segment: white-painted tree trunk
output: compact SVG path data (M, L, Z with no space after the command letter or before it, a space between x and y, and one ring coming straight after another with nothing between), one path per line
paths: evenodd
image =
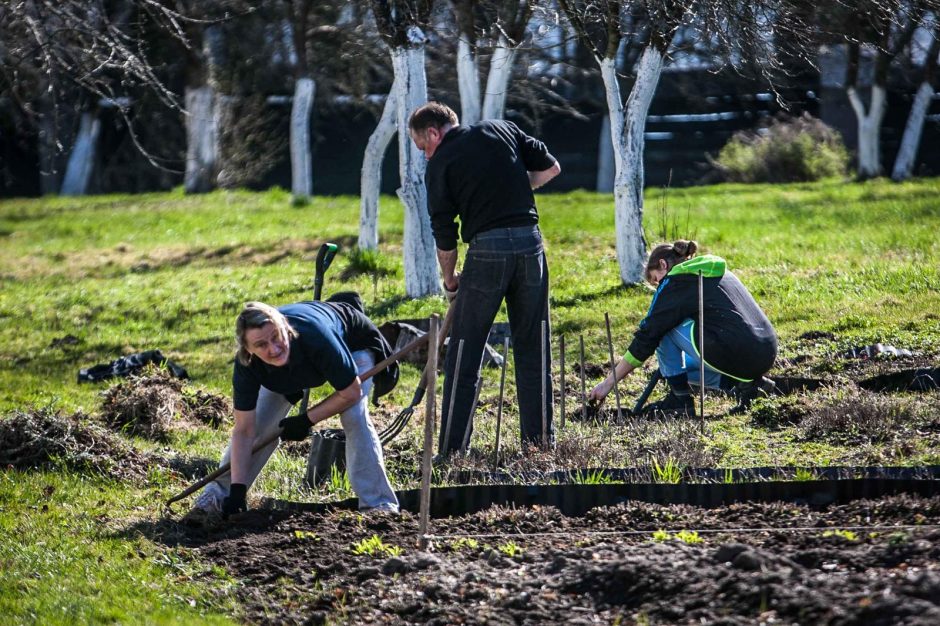
M69 157L61 191L61 195L84 195L88 193L92 175L97 160L98 140L100 133L100 120L97 114L92 112L84 112L81 117L79 130Z
M367 144L363 159L360 188L360 223L358 245L361 249L377 249L379 237L378 230L379 200L382 176L382 165L387 147L397 131L397 84L393 82L378 123Z
M186 193L203 193L214 189L217 180L219 153L219 138L218 119L215 112L215 91L211 86L205 85L197 88L187 87L185 91L187 146L186 167L184 177L184 189Z
M458 43L457 62L456 60L459 93L461 102L461 111L460 120L463 125L471 125L481 120L481 102L478 61L469 42L461 37Z
M921 84L916 93L907 121L900 148L893 168L892 177L893 181L902 181L910 177L913 171L921 139L926 114L935 92L931 83L926 81Z
M610 115L602 117L602 123L599 136L597 176L596 183L596 191L600 193L613 193L615 176L614 149L611 137Z
M621 101L620 90L617 81L615 60L606 58L599 62L604 83L610 118L611 135L615 159L615 181L614 185L616 246L621 279L626 285L642 282L646 248L642 225L644 180L643 157L645 123L650 105L662 72L663 56L654 46L647 46L636 65L636 80L625 105Z
M502 36L494 49L489 70L482 108L482 119L502 119L504 115L508 85L516 52Z
M415 146L408 131L408 118L412 111L427 101L424 37L416 27L412 27L412 40L422 41L410 47L400 47L392 49L392 58L397 94L397 115L400 174L401 186L397 193L404 206L404 229L403 254L406 294L413 298L440 293L439 280L434 241L427 209L427 197L424 179L426 164L424 155Z
M858 174L860 178L870 178L881 175L880 150L880 128L887 107L885 87L878 85L873 85L871 89L871 101L867 112L860 96L854 87L850 86L847 90L848 97L857 118L858 136Z
M312 158L310 142L310 120L315 94L315 83L313 79L308 77L303 77L296 80L292 104L290 124L290 148L292 179L292 193L294 200L308 200L312 194Z

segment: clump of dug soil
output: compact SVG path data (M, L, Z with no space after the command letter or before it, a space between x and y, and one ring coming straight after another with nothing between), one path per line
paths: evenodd
M199 423L219 427L231 412L231 406L226 398L190 386L160 369L151 368L139 376L133 376L103 392L102 419L109 426L127 433L154 439L165 439L171 431L185 428Z
M93 423L81 412L65 417L49 407L24 412L20 410L0 419L0 467L12 467L18 469L29 469L47 467L63 467L84 472L88 471L118 479L146 477L152 459L130 447L107 429Z

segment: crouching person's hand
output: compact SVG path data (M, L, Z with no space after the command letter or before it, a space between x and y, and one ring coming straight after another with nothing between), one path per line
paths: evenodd
M227 518L231 515L247 511L247 505L246 501L247 487L245 484L235 483L231 485L229 495L224 498L221 506L223 518Z

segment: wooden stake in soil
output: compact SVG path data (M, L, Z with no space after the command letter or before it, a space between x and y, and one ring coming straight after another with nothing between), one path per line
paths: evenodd
M547 340L547 324L546 320L542 320L541 331L542 377L542 402L541 406L542 412L542 444L544 448L548 448L547 414L548 404L547 378L549 374L547 362L547 350L546 346Z
M560 341L560 414L560 428L564 429L565 423L566 412L565 383L565 336L561 334Z
M617 418L619 419L621 415L621 405L616 373L616 366L612 340L612 337L609 313L605 312L605 316L606 330L608 343L611 374L614 382L613 387L615 395L617 414Z
M462 356L462 352L464 347L464 341L462 338L459 342L456 358L456 362L454 370L448 409L443 448L441 451L442 455L448 455L450 451L449 446L451 426L453 419L453 411Z
M703 273L699 269L698 276L699 322L698 337L699 335L699 358L700 362L699 371L700 403L700 430L704 434L705 424L704 404L705 402L705 368L704 345L704 306L703 283Z
M503 360L501 372L498 404L496 422L495 451L494 456L494 473L498 468L500 443L501 422L501 418L503 406L504 392L507 364L508 358L509 338L504 336L504 343Z
M587 401L586 394L585 371L585 361L584 340L583 334L579 336L580 346L580 372L581 394L582 421L586 421L587 417Z
M428 375L425 417L424 442L420 499L419 524L419 548L425 550L429 544L427 539L430 501L431 462L436 416L436 397L437 361L438 353L437 349L430 349L429 354L427 368ZM436 347L438 338L439 316L435 314L431 317L429 345Z

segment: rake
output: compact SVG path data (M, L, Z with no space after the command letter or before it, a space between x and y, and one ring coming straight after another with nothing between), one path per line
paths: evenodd
M424 398L426 392L429 376L427 365L423 372L410 404L402 410L390 424L379 433L380 442L384 446L402 432L410 421L416 408L420 405ZM455 300L450 302L439 334L437 349L440 353L452 325L455 308Z

